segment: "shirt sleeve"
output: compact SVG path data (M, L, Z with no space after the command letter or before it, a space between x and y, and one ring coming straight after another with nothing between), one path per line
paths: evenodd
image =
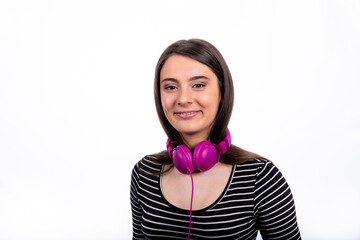
M132 214L133 232L133 240L138 239L145 239L145 238L142 231L142 219L143 211L141 206L139 202L138 194L139 190L139 181L140 177L139 172L136 165L132 171L131 179L130 198Z
M297 222L294 200L290 189L285 179L277 167L270 161L266 161L262 168L259 171L256 180L254 193L255 211L255 215L261 235L264 240L279 239L295 240L301 238Z

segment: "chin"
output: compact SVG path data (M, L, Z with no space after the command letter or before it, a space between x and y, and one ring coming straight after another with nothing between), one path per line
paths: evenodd
M199 123L198 121L197 123L188 121L189 122L181 122L181 124L172 124L175 129L182 135L186 135L191 136L199 134L203 134L205 132L208 134L210 130L211 126L211 124Z

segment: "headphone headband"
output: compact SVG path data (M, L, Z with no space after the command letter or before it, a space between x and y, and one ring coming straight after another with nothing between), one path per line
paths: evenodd
M218 145L220 152L221 155L225 154L226 151L230 148L231 144L231 136L229 130L227 129L226 135L223 141L221 141Z

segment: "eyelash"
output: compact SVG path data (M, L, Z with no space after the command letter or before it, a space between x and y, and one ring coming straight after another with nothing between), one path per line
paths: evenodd
M206 86L207 85L200 83L196 83L198 84L194 84L193 87L196 88L202 88Z
M167 90L173 90L177 87L171 85L169 86L164 86L164 89Z
M192 87L192 88L196 88L196 89L200 88L204 88L206 85L202 83L196 83L198 84L194 84ZM177 88L177 87L173 85L168 85L170 86L164 86L164 90L173 90Z

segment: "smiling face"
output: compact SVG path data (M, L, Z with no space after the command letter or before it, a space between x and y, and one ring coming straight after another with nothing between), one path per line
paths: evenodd
M167 59L162 68L160 74L160 91L162 108L167 119L170 123L183 137L185 141L191 145L195 142L203 141L208 139L212 124L216 116L221 98L217 77L209 67L193 59L179 55L173 55Z

